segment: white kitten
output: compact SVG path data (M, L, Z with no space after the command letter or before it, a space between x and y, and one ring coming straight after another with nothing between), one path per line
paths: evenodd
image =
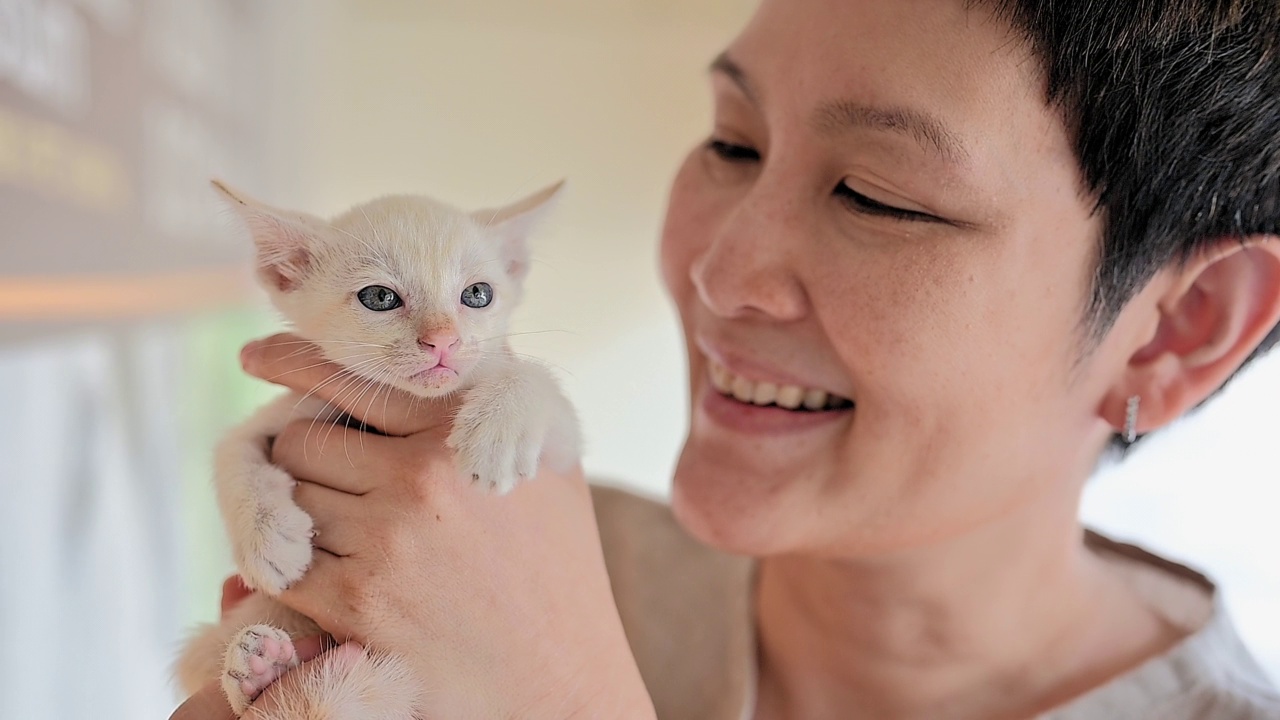
M425 398L464 392L449 438L461 476L502 494L536 472L540 460L565 470L579 460L579 436L574 410L547 369L513 354L507 342L508 324L530 265L528 236L562 186L558 183L510 206L468 214L425 197L390 196L358 206L331 221L266 206L217 182L213 183L248 227L257 248L258 278L297 334L317 344L327 357L350 372L341 391L372 407L378 388L389 385ZM240 575L256 593L236 607L220 624L207 626L187 645L176 672L188 693L218 676L237 715L283 671L297 664L290 638L321 633L316 624L271 599L305 574L311 559L312 520L292 499L293 478L269 463L269 442L289 421L303 417L333 422L339 411L314 398L288 394L271 403L220 442L214 463L217 495ZM407 720L415 716L418 684L399 659L372 650L305 678L301 691L288 699L279 717L336 720Z

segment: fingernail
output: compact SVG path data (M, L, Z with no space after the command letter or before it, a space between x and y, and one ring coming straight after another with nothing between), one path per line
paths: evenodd
M309 661L318 656L328 648L324 641L318 636L309 636L295 641L294 646L296 655L299 662L304 662Z
M247 370L258 362L261 352L261 341L255 340L245 345L240 352L240 361L242 368Z
M354 665L363 655L363 648L358 643L352 642L348 642L337 647L332 653L331 660L339 669L349 671Z

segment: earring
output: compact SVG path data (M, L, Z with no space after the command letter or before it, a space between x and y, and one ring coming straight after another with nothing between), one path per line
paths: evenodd
M1137 439L1137 432L1136 428L1138 420L1139 409L1141 398L1138 394L1129 398L1127 404L1126 417L1124 435L1126 442L1132 444Z

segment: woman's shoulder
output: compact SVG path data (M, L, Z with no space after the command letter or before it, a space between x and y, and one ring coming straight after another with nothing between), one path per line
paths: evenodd
M675 531L678 527L669 505L656 498L644 495L639 492L610 484L603 484L593 480L590 487L594 509L603 534L607 529L636 527L653 529L654 533L663 534Z
M751 559L727 555L704 545L683 530L666 503L619 489L593 484L592 493L605 558L615 598L628 640L660 718L737 718L748 689L753 638L749 590L754 563Z
M685 603L696 600L717 607L731 598L747 601L749 577L754 564L751 559L724 554L703 544L682 528L666 503L628 490L593 483L591 491L605 559L619 602L632 602L644 599L654 602L679 595ZM694 602L693 611L707 606L701 602Z
M1185 637L1169 651L1075 701L1058 712L1049 714L1046 720L1091 720L1124 712L1128 716L1158 718L1162 720L1280 720L1280 695L1241 639L1215 584L1203 573L1138 546L1110 539L1096 532L1087 533L1086 544L1125 577L1133 589L1168 623L1183 630Z

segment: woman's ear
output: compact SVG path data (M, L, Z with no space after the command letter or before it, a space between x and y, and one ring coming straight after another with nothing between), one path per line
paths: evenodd
M1140 397L1137 431L1142 433L1167 425L1199 405L1230 378L1280 322L1280 237L1259 236L1222 242L1175 269L1158 301L1158 321L1148 342L1131 355L1125 381L1108 396L1103 413L1114 427L1125 428L1129 398Z

